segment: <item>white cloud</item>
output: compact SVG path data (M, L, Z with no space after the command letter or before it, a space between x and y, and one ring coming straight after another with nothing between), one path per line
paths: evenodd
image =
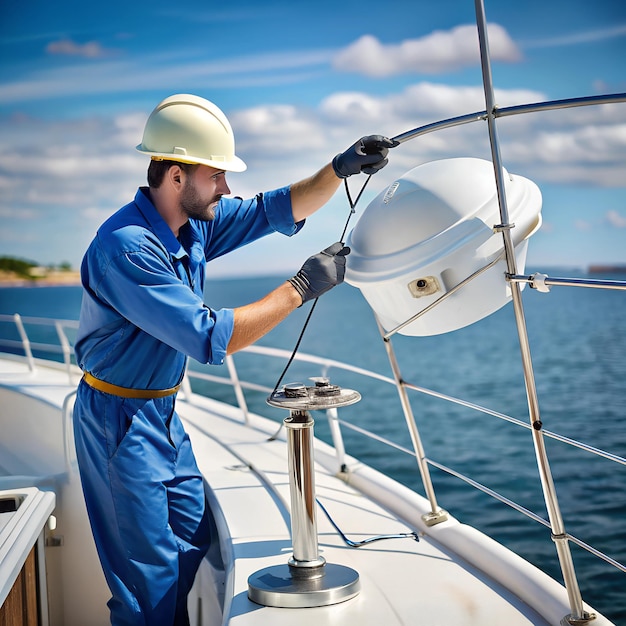
M401 92L384 97L375 96L357 92L340 92L326 98L321 104L320 109L329 121L345 123L355 119L376 123L380 120L392 119L407 124L417 121L431 122L472 112L477 112L485 109L484 91L480 86L455 86L425 82L421 82L410 86ZM499 106L510 106L526 102L538 101L544 98L543 93L529 90L496 90L495 95Z
M38 233L38 244L29 255L44 263L67 260L77 267L82 254L98 225L112 212L133 198L136 188L145 183L147 159L133 150L141 137L148 112L141 111L121 115L50 121L22 116L0 122L0 216L18 216L28 223L30 240ZM421 81L402 91L382 96L352 92L335 93L311 108L292 105L267 105L227 112L235 131L238 154L249 164L245 173L228 175L233 194L247 196L307 177L362 135L377 133L391 136L449 117L485 109L481 87L439 85ZM626 110L618 105L599 106L498 120L504 162L509 171L530 177L540 185L545 181L600 186L623 186L626 155ZM489 158L486 123L482 121L420 136L392 150L389 165L370 182L361 206L396 177L425 161L453 156L474 156ZM337 237L348 213L344 193L339 193L323 211L323 219L309 225L297 242L279 240L281 250L292 249L294 259L300 259L297 251ZM542 93L522 90L501 90L496 93L500 106L545 99ZM615 211L606 216L616 226L625 220ZM356 195L362 180L356 179L349 182ZM276 246L276 239L259 245ZM22 242L17 237L14 245L18 251ZM53 257L52 247L62 251Z
M621 24L607 28L568 34L539 40L529 40L521 43L523 48L536 48L557 47L566 46L599 41L604 41L619 37L626 35L626 24Z
M237 151L250 167L246 173L230 177L233 193L247 195L271 187L289 183L311 173L362 135L376 133L394 136L441 119L484 109L482 88L465 86L456 87L422 82L385 97L353 92L336 93L325 99L315 108L286 105L268 105L239 110L229 114L237 138ZM2 194L0 205L24 204L24 198L37 205L62 204L70 209L92 206L104 209L123 201L123 196L145 181L145 158L135 153L134 146L139 143L147 113L127 113L113 118L98 117L52 122L27 118L7 121L0 129L0 163ZM511 171L522 169L539 181L585 182L609 186L623 185L623 163L626 158L626 113L623 107L609 105L604 107L499 120L503 157ZM429 159L462 155L489 156L485 122L476 123L422 136L407 142L392 152L389 169L391 177ZM542 93L522 90L498 90L496 96L501 107L544 98Z
M170 93L179 90L187 90L192 83L201 84L203 89L283 85L310 79L310 74L328 66L333 54L331 50L320 49L316 50L300 50L287 53L267 53L206 61L206 51L200 52L182 50L174 54L170 51L148 55L103 60L96 64L79 63L35 72L11 81L0 84L0 104L17 103L84 95L105 94L109 97L121 93L137 93L150 90L165 90Z
M609 225L615 228L626 228L626 216L623 215L614 210L611 210L606 213L605 218Z
M292 105L274 105L272 106L260 106L238 111L229 116L231 123L236 132L239 150L255 152L263 158L277 158L284 159L286 155L293 153L300 153L304 150L314 150L323 148L325 144L323 136L320 132L318 120L305 110Z
M541 132L538 136L536 146L540 160L548 162L559 162L566 158L570 161L586 162L590 164L611 162L623 155L626 144L626 124L614 124L602 126L591 123L581 128L548 130Z
M389 76L404 73L414 73L436 74L453 71L479 63L480 59L477 30L474 25L460 25L448 31L436 31L418 39L406 40L398 44L384 44L372 35L365 35L337 54L333 61L333 67L338 71L353 72L375 77ZM488 29L491 56L493 61L518 62L521 58L521 53L505 29L497 24L489 24Z
M103 48L98 42L94 41L88 42L83 44L79 44L70 39L63 39L48 43L46 50L49 54L60 55L77 56L87 58L103 58L115 53L114 51Z
M0 201L0 214L12 215L30 223L29 228L43 231L41 237L67 239L66 249L74 250L76 240L85 246L86 233L92 234L97 224L83 217L79 219L85 206L95 206L108 215L131 199L135 188L145 180L146 161L134 153L135 137L140 134L145 118L138 116L121 116L116 119L95 118L61 121L44 121L25 117L4 122L0 128L0 168L3 192ZM129 130L133 124L136 130Z

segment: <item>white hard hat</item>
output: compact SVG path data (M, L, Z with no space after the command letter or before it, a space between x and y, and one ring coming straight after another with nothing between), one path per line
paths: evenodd
M182 162L207 165L217 169L242 173L246 168L246 164L235 155L234 135L230 123L222 111L213 103L203 98L188 94L178 94L169 97L160 102L148 118L144 131L142 143L135 148L157 160L173 160Z

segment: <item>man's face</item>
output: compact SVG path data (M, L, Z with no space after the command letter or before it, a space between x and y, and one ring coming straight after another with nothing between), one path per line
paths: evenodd
M187 217L209 222L215 215L215 209L221 197L231 192L226 182L225 172L205 165L201 165L186 174L185 182L180 197L180 204L181 210Z

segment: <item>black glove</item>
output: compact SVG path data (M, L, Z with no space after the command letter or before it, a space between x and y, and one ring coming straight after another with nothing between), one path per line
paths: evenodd
M384 167L388 163L387 156L389 148L399 145L399 142L380 135L372 135L363 137L344 152L335 156L332 162L332 165L336 175L340 178L346 178L357 173L373 174Z
M344 246L341 242L337 242L319 253L310 257L294 277L288 280L298 292L302 298L302 304L320 296L335 286L343 282L345 271L345 256L350 253L350 248Z

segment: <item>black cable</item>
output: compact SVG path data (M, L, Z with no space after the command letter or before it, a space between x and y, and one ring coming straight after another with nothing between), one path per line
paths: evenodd
M291 365L296 355L315 308L319 299L319 296L314 300L304 324L292 353L286 365L278 379L273 390L270 395L270 399L274 397L283 379ZM372 175L370 174L365 181L359 192L355 201L353 203L348 184L348 178L344 179L344 185L347 197L350 207L350 212L347 219L341 236L339 240L343 245L350 220L355 212L355 208L361 197Z
M318 505L324 513L331 524L338 533L346 545L353 548L358 548L378 541L390 539L402 539L409 538L419 542L419 536L417 532L398 533L373 536L359 541L355 541L348 538L331 516L330 514L323 504L316 497L316 501Z
M314 300L304 324L292 353L285 367L280 375L272 392L270 398L274 397L284 377L292 363L298 350L306 329L308 325L319 299L319 297Z
M344 186L349 204L351 210L349 214L341 236L339 241L343 243L351 217L355 212L355 208L361 197L372 175L370 174L367 178L362 187L355 201L353 203L350 193L348 185L348 180L346 177L344 180Z

